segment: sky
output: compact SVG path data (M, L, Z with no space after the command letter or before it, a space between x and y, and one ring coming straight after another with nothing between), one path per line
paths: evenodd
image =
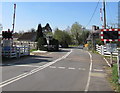
M24 30L25 32L31 29L32 28L37 29L37 27L39 23L43 26L44 26L47 24L45 23L49 23L52 29L58 28L62 30L65 30L68 26L70 27L76 22L77 22L88 29L92 29L92 25L97 25L101 27L102 23L100 20L100 8L102 8L102 2L99 3L94 16L92 20L88 26L86 27L96 7L98 2L3 2L0 5L0 7L2 11L2 17L0 17L0 23L2 23L3 29L4 30L10 29L12 30L13 11L13 7L14 3L16 3L16 11L15 28L15 32L18 32ZM107 2L106 5L107 22L108 24L115 23L117 22L118 10L118 2Z

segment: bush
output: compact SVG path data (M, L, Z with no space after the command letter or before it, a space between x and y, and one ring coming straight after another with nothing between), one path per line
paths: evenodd
M42 37L41 37L38 39L37 48L41 50L45 50L44 45L48 44L47 43L46 39Z

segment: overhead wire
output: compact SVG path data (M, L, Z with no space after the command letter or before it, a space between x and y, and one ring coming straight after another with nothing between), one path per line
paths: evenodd
M91 22L95 14L97 9L100 2L100 0L98 0L97 4L92 15L90 19L85 27L85 28L88 27L88 26Z

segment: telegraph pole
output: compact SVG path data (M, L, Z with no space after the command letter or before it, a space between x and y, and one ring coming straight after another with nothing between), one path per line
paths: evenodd
M16 8L16 4L14 4L14 10L13 21L13 25L12 23L13 27L12 31L14 32L14 31L15 19Z
M106 7L105 0L103 0L103 6L104 18L104 29L106 29Z

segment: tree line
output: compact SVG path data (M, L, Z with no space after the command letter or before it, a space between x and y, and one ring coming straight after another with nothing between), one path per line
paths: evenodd
M65 30L62 30L58 28L57 28L52 32L47 32L47 35L52 35L52 36L54 39L59 41L59 45L61 45L61 47L68 47L70 45L77 45L84 44L86 43L86 39L87 39L90 32L90 31L84 28L83 27L80 23L76 22L73 24L71 24L73 25ZM36 43L38 41L40 41L39 44L39 46L41 42L43 44L45 43L40 40L40 38L43 39L42 36L43 38L43 33L41 32L36 32L38 31L42 29L41 26L41 24L39 24L37 29L36 31L33 27L30 31L29 29L28 32L35 32L37 33L36 39ZM14 33L17 34L19 36L21 36L24 32L25 31L21 31L18 33ZM49 25L48 23L47 25ZM46 41L45 42L46 44Z
M62 47L68 47L68 45L76 45L85 44L86 43L86 39L87 39L90 32L90 31L84 28L83 27L82 25L77 22L75 22L69 29L65 30L61 30L57 28L55 30L53 35L55 39L57 39Z

